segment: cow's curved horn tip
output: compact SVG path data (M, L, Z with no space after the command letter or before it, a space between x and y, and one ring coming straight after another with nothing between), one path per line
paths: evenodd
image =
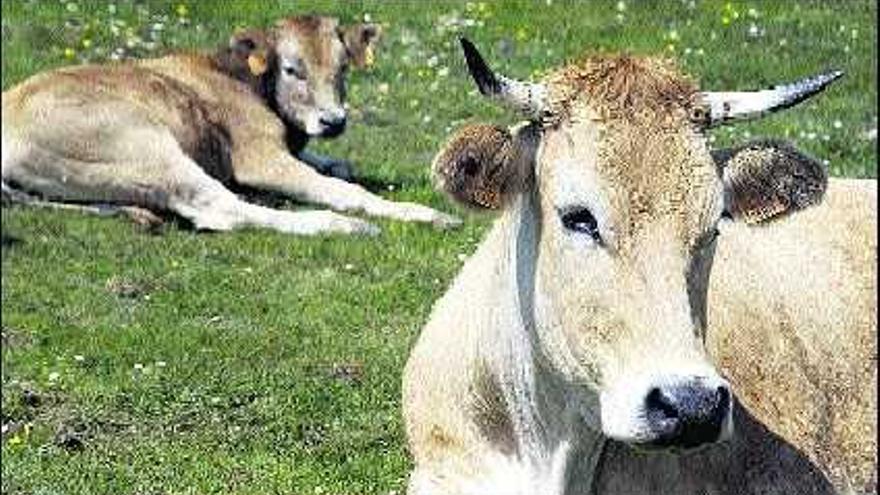
M459 38L465 57L469 71L479 90L484 95L491 95L498 92L498 82L496 76L488 66L476 47L471 41L463 36Z
M465 52L478 52L476 47L467 37L463 36L459 36L459 42Z

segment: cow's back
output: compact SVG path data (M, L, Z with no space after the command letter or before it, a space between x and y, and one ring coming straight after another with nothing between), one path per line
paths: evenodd
M876 302L877 250L876 181L832 179L824 203L763 227L730 222L722 226L710 283L708 348L730 380L741 403L755 418L803 453L822 469L839 488L849 488L859 493L876 491Z

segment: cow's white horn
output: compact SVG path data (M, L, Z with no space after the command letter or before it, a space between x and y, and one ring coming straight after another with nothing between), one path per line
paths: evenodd
M546 116L548 106L547 101L546 87L542 84L530 83L519 81L500 75L496 75L488 66L474 45L464 37L460 39L469 71L482 94L496 99L520 112L530 119L541 120Z
M710 106L710 115L709 126L716 126L735 121L747 120L757 118L773 112L793 106L824 90L829 84L843 76L843 71L833 71L792 83L773 87L766 90L742 92L702 92L703 100Z

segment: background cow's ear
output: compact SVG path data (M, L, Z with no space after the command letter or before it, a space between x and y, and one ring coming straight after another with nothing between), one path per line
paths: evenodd
M764 140L749 143L739 147L714 151L712 155L722 174L724 186L724 206L726 215L752 224L769 221L821 202L827 187L827 172L819 161L804 154L786 142L773 140Z
M255 29L239 31L230 38L229 47L229 70L239 77L247 75L253 77L261 77L269 70L271 61L272 43L270 36L264 31Z
M345 45L351 61L356 67L361 68L368 67L372 65L375 59L374 50L375 45L381 33L381 29L378 25L369 23L361 23L341 28L341 36Z
M539 137L536 129L532 125L521 126L512 132L499 127L482 124L474 124L460 128L434 159L432 168L438 187L461 205L479 209L500 210L510 196L525 189L533 179L534 155Z

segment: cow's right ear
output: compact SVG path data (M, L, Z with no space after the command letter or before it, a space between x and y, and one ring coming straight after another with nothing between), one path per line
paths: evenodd
M438 187L458 203L472 208L494 210L502 209L510 197L531 187L534 175L534 160L540 137L539 131L534 124L525 124L510 130L483 124L472 124L464 127L457 131L435 158L432 167L434 177Z
M237 32L230 39L229 46L232 62L239 71L245 71L252 77L261 77L269 70L272 56L272 41L270 37L264 30L251 29Z

